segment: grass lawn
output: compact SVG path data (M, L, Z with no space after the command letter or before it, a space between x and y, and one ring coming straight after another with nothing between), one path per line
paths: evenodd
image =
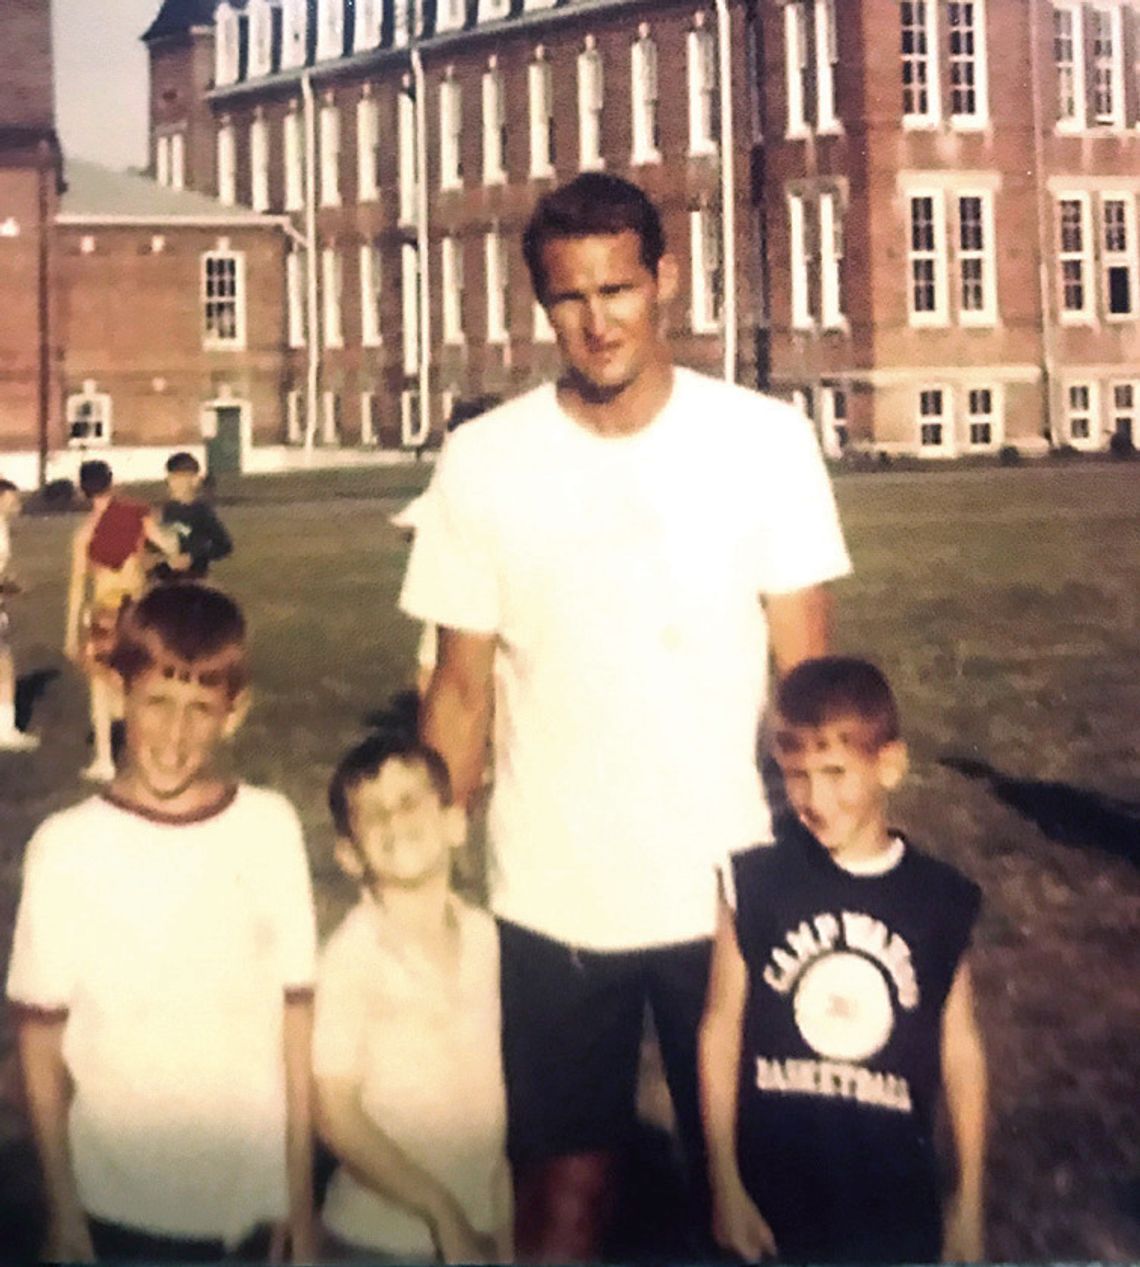
M993 1112L988 1248L995 1259L1140 1259L1140 997L1136 957L1140 936L1140 794L1136 742L1140 703L1140 558L1137 510L1140 465L1042 465L1025 468L843 476L836 484L857 573L837 586L839 646L878 657L897 685L914 766L898 805L900 824L933 852L956 862L982 884L987 899L976 944L976 979L991 1065ZM220 489L238 548L215 578L243 600L254 632L255 707L233 750L244 778L277 786L295 800L308 832L322 929L328 931L352 896L334 870L323 790L333 758L365 729L367 716L410 681L415 628L393 609L406 549L385 518L427 473L405 469L293 481L284 505L267 478ZM33 757L0 754L0 964L5 965L24 845L37 820L88 791L78 780L87 729L81 683L61 661L66 542L74 517L24 519L15 529L15 557L30 592L12 605L20 672L52 674L35 703L33 725L45 742ZM23 1130L13 1087L10 1034L0 1026L8 1104L0 1118L0 1142L14 1147Z

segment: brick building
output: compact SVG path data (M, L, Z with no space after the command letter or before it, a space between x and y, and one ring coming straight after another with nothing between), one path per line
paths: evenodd
M420 442L461 396L512 393L553 370L549 327L529 296L518 232L540 192L590 166L630 175L657 198L686 283L671 318L680 360L800 399L832 453L847 445L936 457L1000 448L1103 447L1113 431L1135 435L1140 397L1136 201L1140 186L1140 4L1129 0L761 0L656 0L220 0L165 0L151 29L153 173L162 182L205 190L225 201L292 216L301 240L286 262L288 439L392 445Z

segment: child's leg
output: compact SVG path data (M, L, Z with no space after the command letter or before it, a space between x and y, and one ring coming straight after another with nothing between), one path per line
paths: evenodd
M15 713L15 689L16 681L14 661L10 647L6 643L6 633L0 623L0 750L29 750L38 746L38 739L34 736L17 731ZM4 621L4 613L0 611L0 622Z
M94 756L92 762L83 772L85 777L95 781L109 782L115 775L112 747L112 734L114 683L106 672L97 669L89 675L91 721L94 739Z

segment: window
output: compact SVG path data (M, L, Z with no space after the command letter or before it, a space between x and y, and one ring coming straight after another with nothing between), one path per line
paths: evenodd
M416 141L415 107L409 81L398 94L397 126L398 140L399 202L398 214L400 224L414 224L417 218L418 184L418 169Z
M457 30L462 28L466 21L466 0L437 0L436 32L441 33L445 31Z
M259 115L252 120L250 127L251 206L254 210L262 212L267 211L270 203L269 190L269 148L268 125L264 117Z
M502 183L505 179L506 139L506 116L502 77L493 59L482 79L483 133L483 184Z
M185 138L183 132L176 132L170 135L170 184L173 189L183 190L185 182Z
M427 417L421 415L420 394L417 389L405 389L401 394L401 444L406 447L413 448L419 447L426 442L430 425Z
M840 131L840 125L835 109L835 70L838 63L838 45L835 6L835 0L815 0L816 78L816 124L819 131Z
M1092 297L1089 284L1089 247L1087 194L1060 198L1058 206L1059 220L1060 316L1061 321L1087 319L1092 314Z
M226 120L220 125L217 135L217 188L219 201L226 205L233 205L237 202L236 185L236 143L233 125Z
M1123 71L1121 29L1121 10L1115 7L1111 9L1095 8L1091 9L1092 60L1092 101L1094 122L1105 125L1118 125L1123 123Z
M360 445L367 447L375 446L378 442L379 432L377 410L377 398L375 392L366 389L360 393Z
M331 390L327 390L322 393L322 431L321 438L325 445L338 445L340 436L340 402L338 394Z
M992 196L988 193L971 193L957 196L958 222L959 317L962 324L993 324L996 319L996 300L993 215Z
M403 367L405 375L411 376L419 371L420 336L419 260L417 248L413 243L404 242L401 248L401 285L403 336Z
M392 31L392 44L397 47L404 47L413 39L422 35L424 28L424 0L394 0L392 7L393 24Z
M379 148L380 136L378 103L369 93L359 99L356 110L357 126L357 199L361 202L376 201L379 193Z
M556 337L554 329L544 306L536 299L533 304L532 323L532 340L536 343L550 343L555 341Z
M382 276L380 247L374 242L362 242L359 248L359 270L361 317L361 344L366 347L379 346L382 341L381 322L381 286Z
M901 38L902 104L904 125L917 126L928 126L937 122L939 118L938 76L935 52L937 45L936 41L934 0L900 0Z
M1082 129L1086 124L1084 53L1080 9L1055 7L1053 11L1053 51L1057 80L1058 126Z
M691 244L691 307L690 324L694 333L707 333L719 331L722 313L723 283L720 217L707 207L690 213Z
M802 195L791 192L788 196L790 266L790 298L792 327L798 329L810 329L813 325L813 318L810 304L809 255L806 233L805 200Z
M219 86L229 85L237 81L239 73L240 42L238 13L224 0L215 11L215 83Z
M281 69L290 69L304 66L307 60L308 42L308 0L283 0Z
M324 60L338 58L344 55L344 25L345 17L344 8L345 0L318 0L318 23L316 56L318 60Z
M171 177L171 138L167 135L157 135L155 142L155 181L162 186L170 186L172 182Z
M440 189L450 189L462 187L461 137L462 133L462 102L461 87L449 72L448 77L441 81L439 88L440 167Z
M819 197L820 312L822 326L833 328L844 325L844 296L842 283L844 250L843 212L838 192L824 190Z
M807 129L806 109L808 73L808 54L805 0L792 0L784 6L784 26L787 114L787 136L792 137L805 135Z
M1122 197L1104 195L1102 199L1102 242L1104 277L1104 299L1106 314L1111 317L1132 317L1135 312L1135 275L1136 269L1134 215L1134 204L1131 196Z
M973 448L991 448L996 443L997 431L995 416L995 391L991 388L970 388L967 393L967 418L969 446Z
M486 315L487 329L486 338L488 343L506 343L508 336L507 316L508 312L508 279L503 240L499 232L493 231L485 234L486 296Z
M110 444L111 438L112 402L109 394L96 392L94 380L86 380L81 393L69 395L66 402L66 411L69 446L83 448L93 445L100 446Z
M950 116L956 126L977 126L985 122L988 110L983 0L952 0L947 6L949 42Z
M909 199L910 222L908 259L910 275L909 298L911 325L943 324L946 319L946 244L942 193L911 195Z
M657 47L645 22L639 25L639 34L631 49L632 143L632 163L637 164L660 162L660 146L658 100L658 66Z
M290 444L299 444L303 442L304 436L304 420L302 414L303 393L295 388L288 391L286 397L286 442Z
M847 421L847 391L839 387L823 386L820 394L821 416L820 421L821 447L826 457L839 457L847 446L849 439Z
M340 153L340 118L338 109L333 101L329 100L322 107L320 113L320 202L323 207L339 206L341 201L339 177Z
M266 75L272 72L273 17L269 0L250 0L247 10L248 18L248 73L249 77Z
M555 158L552 69L545 51L540 46L528 67L529 134L530 140L530 174L532 178L543 178L553 175Z
M1112 407L1111 426L1112 434L1120 437L1127 443L1135 444L1138 437L1138 406L1140 406L1140 382L1124 382L1112 384Z
M304 208L305 195L303 117L293 104L283 120L284 180L284 206L287 211L300 211Z
M689 148L691 154L708 154L716 151L715 116L717 71L714 35L702 24L689 31L687 37L687 60L689 115Z
M464 259L461 241L453 236L445 236L441 242L442 329L444 344L460 344L464 343L463 316Z
M509 16L510 8L510 0L478 0L478 18L479 22L504 19Z
M295 249L290 251L286 257L286 276L288 341L290 348L299 348L305 346L306 340L305 275L304 267L305 259L301 252Z
M321 252L322 274L323 326L324 346L328 348L339 348L343 346L342 300L343 296L343 272L341 255L334 247L324 247Z
M208 348L242 348L245 341L244 257L237 252L219 250L203 254L202 266L202 295L204 326L204 345Z
M1079 447L1092 447L1097 442L1093 423L1096 405L1095 385L1088 383L1075 383L1068 385L1066 396L1066 419L1069 441Z
M945 392L940 389L922 389L919 394L919 432L920 448L925 449L944 448L948 438L948 428L945 413Z
M353 37L353 52L361 52L375 48L380 43L383 8L382 0L355 0L355 11Z
M604 97L604 84L602 60L593 36L587 34L584 47L577 60L579 123L579 165L581 170L591 170L601 168L604 164L601 146L601 119Z

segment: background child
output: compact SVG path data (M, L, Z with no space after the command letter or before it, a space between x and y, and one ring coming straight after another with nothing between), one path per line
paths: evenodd
M511 1258L511 1209L505 1147L505 1093L501 1068L498 942L493 918L460 899L449 887L451 853L465 840L465 814L451 803L449 776L440 756L411 738L380 734L347 753L333 774L329 795L341 868L361 884L361 900L335 931L322 955L318 979L313 1053L319 1131L341 1164L330 1185L322 1215L334 1251L361 1250L412 1260L452 1262Z
M312 1257L311 1143L308 1056L315 940L310 881L297 815L276 792L224 781L214 770L218 749L241 721L248 701L244 621L231 599L191 583L154 589L125 617L110 659L126 685L126 752L123 770L107 790L45 820L29 845L8 980L34 1138L42 1165L50 1221L45 1258L216 1259L263 1221L290 1217L295 1259Z
M898 1261L975 1260L982 1256L982 1199L986 1073L965 950L981 899L977 887L948 865L925 856L886 825L886 798L905 773L906 758L890 688L877 669L862 660L830 657L802 662L778 690L775 747L796 821L772 845L747 850L733 858L728 904L722 908L701 1042L702 1094L718 1242L749 1259L768 1253L809 1261ZM957 1155L957 1187L947 1206L944 1237L931 1131L941 1080Z
M183 451L171 455L166 464L168 498L161 511L161 525L177 537L178 553L173 559L159 561L151 572L151 578L161 581L195 579L203 579L207 574L211 563L227 557L232 551L232 539L212 508L200 495L202 480L200 464L191 453Z
M6 603L8 596L20 593L21 588L10 568L11 553L10 522L21 512L21 499L16 485L5 479L0 479L0 751L30 751L40 746L38 737L17 730L15 708L16 676L14 660L10 639L10 626Z
M147 505L115 495L110 465L95 459L82 463L79 474L80 489L91 503L91 511L73 536L64 649L65 655L83 668L89 683L94 758L82 775L94 781L107 782L115 776L111 731L112 723L121 710L121 685L107 662L124 609L140 597L145 586L143 555L147 540L167 555L176 555L177 543L157 526Z

